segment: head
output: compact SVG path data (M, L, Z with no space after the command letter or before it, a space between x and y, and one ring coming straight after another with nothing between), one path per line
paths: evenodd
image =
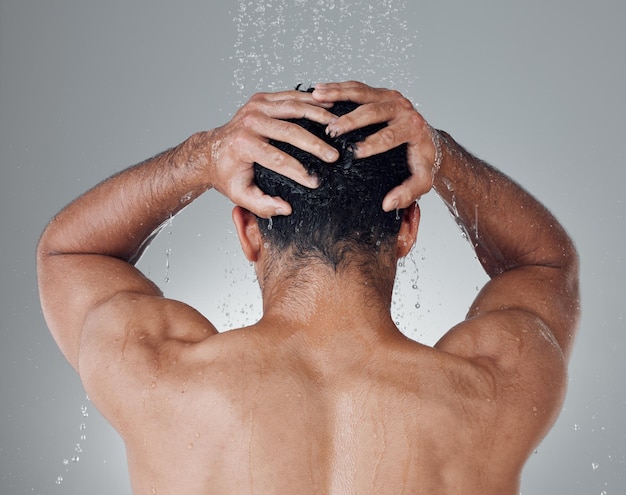
M319 188L310 189L255 163L255 181L262 191L272 196L278 196L289 202L292 208L291 215L256 220L264 244L275 255L285 255L299 267L314 262L321 263L337 271L356 262L363 267L376 265L382 256L391 257L395 267L396 254L405 255L405 251L397 249L399 233L407 215L403 210L386 212L382 208L382 200L388 192L409 177L406 144L366 159L355 159L354 145L382 128L387 124L372 125L335 138L326 135L325 126L306 119L291 120L339 150L339 159L333 164L324 163L316 157L287 143L271 141L273 145L300 161L309 174L318 176ZM359 105L352 102L337 102L330 111L339 117L353 110ZM414 238L408 241L412 245Z

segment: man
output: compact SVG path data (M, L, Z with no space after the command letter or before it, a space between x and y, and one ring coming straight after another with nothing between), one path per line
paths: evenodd
M179 146L103 182L65 208L47 227L38 246L38 271L42 303L47 322L66 359L77 369L93 402L125 440L133 492L139 494L401 494L518 494L521 467L558 416L566 385L566 367L578 315L577 253L565 231L544 207L504 175L469 154L447 134L433 130L400 93L348 82L317 85L312 93L295 91L256 95L223 127L193 135ZM233 217L245 256L255 264L263 295L263 318L253 326L220 333L202 315L183 303L165 299L158 288L132 266L158 226L188 202L213 187L236 203ZM432 348L406 339L394 325L389 312L396 261L407 254L415 241L420 214L415 201L434 187L469 235L490 280L478 295L467 316ZM372 231L335 232L332 245L323 242L330 230L308 236L311 244L292 241L284 232L309 229L307 222L288 223L299 214L286 199L263 193L259 186L295 192L291 203L329 185L326 172L340 174L381 153L396 149L406 150L408 169L374 200L379 214ZM330 146L354 131L383 123L357 145ZM303 149L303 162L318 162L316 175L309 175L300 162L282 149L295 153ZM334 115L332 104L349 100L361 105L341 116ZM325 131L318 137L291 120L304 118ZM330 209L312 201L321 208L315 228L324 229ZM333 193L357 200L355 192L334 185Z

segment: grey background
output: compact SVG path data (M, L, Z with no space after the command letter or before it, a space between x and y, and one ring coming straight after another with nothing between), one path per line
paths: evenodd
M256 90L281 88L326 79L362 79L373 85L395 86L410 97L432 124L447 130L472 151L514 177L551 208L576 240L582 259L583 317L571 366L569 391L561 417L524 470L522 493L622 494L626 492L626 427L624 305L626 270L624 259L624 180L626 4L621 0L496 2L484 1L347 2L342 0L241 2L159 1L0 0L1 309L0 314L0 494L130 493L122 443L90 403L76 376L60 355L46 329L37 299L34 260L36 239L51 216L73 198L112 173L183 140L193 132L223 124L240 104ZM259 313L258 296L249 267L243 260L230 226L230 204L212 191L173 220L140 263L170 295L195 305L222 328L252 321ZM436 197L428 196L422 200L423 220L417 247L400 271L393 311L403 331L430 344L460 318L485 279L468 245Z

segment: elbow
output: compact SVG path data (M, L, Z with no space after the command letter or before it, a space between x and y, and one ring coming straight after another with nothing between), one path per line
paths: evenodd
M574 297L578 300L579 298L579 284L580 258L577 249L573 241L570 238L569 241L563 249L560 266L564 273L569 289Z
M49 268L52 260L57 256L63 254L59 241L58 231L55 224L54 218L46 227L39 238L36 248L36 265L38 278L40 278L49 271Z

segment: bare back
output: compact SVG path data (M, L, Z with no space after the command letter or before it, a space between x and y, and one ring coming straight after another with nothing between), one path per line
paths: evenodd
M529 450L529 436L524 419L510 425L511 413L520 414L487 368L483 368L457 356L410 341L401 335L366 350L346 337L334 343L332 352L304 344L302 335L289 329L245 328L203 338L197 321L190 332L178 330L175 338L159 339L141 327L104 349L91 353L87 335L80 372L92 399L124 437L134 493L238 494L243 493L397 494L442 493L517 494L519 475ZM536 431L546 427L530 406L525 413ZM105 360L109 371L101 372Z

